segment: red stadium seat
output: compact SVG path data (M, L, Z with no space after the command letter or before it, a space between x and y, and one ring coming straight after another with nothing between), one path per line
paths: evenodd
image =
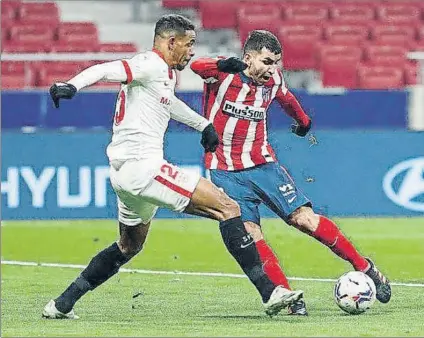
M199 4L199 1L195 0L162 0L162 6L166 8L174 9L179 8L197 8Z
M24 2L20 7L18 13L18 18L20 23L25 24L41 24L54 26L58 24L60 20L59 12L57 7L55 3L51 2L34 3L28 2Z
M51 46L51 52L56 53L77 53L94 52L98 52L99 48L98 44L90 43L91 42L85 43L79 41L77 42L68 42L62 43L64 42L59 42Z
M1 27L2 29L11 27L15 21L17 16L18 9L22 2L18 1L13 1L3 0L0 2L1 8Z
M418 40L420 41L416 41L409 46L409 50L412 51L420 51L424 52L424 40Z
M16 19L16 13L17 13L15 8L11 6L3 6L3 2L2 1L1 12L1 28L8 28L12 26Z
M364 6L348 5L337 5L329 9L331 20L336 23L351 24L368 24L375 19L375 11L373 7Z
M129 53L136 53L138 50L136 46L132 43L104 43L99 45L99 51L102 52L107 52L124 53L128 52Z
M39 76L37 84L39 86L51 86L52 83L59 81L66 81L70 79L83 70L89 66L89 62L84 61L82 62L74 62L67 61L63 62L45 62L37 64L32 67L39 70Z
M330 0L330 5L331 7L350 6L362 7L375 8L381 3L381 0L345 0L341 1L337 0Z
M321 7L301 4L297 5L291 4L284 7L283 12L283 16L286 21L293 22L297 24L307 24L320 23L325 22L328 18L328 9L325 7Z
M3 28L1 30L1 40L2 50L3 48L5 43L7 43L9 39L9 29Z
M239 11L237 15L239 36L242 43L244 42L248 35L250 31L257 29L262 29L270 31L275 34L278 34L278 30L282 23L279 10L274 10L270 7L265 7L268 9L265 11L258 11L255 13L251 13L248 11L243 10ZM265 8L255 6L250 9L259 8Z
M52 41L54 36L54 32L49 26L33 25L16 25L10 28L10 40L14 41L18 41L23 43L26 42L33 42L48 43Z
M314 56L315 45L320 42L322 38L322 32L320 26L310 25L293 25L289 26L284 26L280 28L278 36L283 46L283 63L285 68L297 70L304 69L312 69L316 67L316 59Z
M418 65L414 62L407 62L405 65L404 70L405 84L408 85L414 85L418 83Z
M418 40L423 41L424 41L424 23L418 27L417 32L417 36Z
M408 49L404 47L400 46L381 46L371 45L364 48L364 59L367 63L371 65L390 66L403 65L405 62Z
M357 67L361 61L362 51L360 47L352 46L328 45L319 46L319 66L322 76L323 85L327 87L336 87L357 88Z
M6 8L12 8L16 10L21 6L22 2L19 0L3 0L0 2L1 10L2 11Z
M403 68L397 67L386 67L378 66L360 65L358 68L358 87L364 89L396 89L404 87Z
M12 73L19 74L24 74L25 72L25 62L18 61L20 62L14 61L2 61L1 64L1 73L2 75L7 74L14 74Z
M401 25L384 25L380 24L371 28L371 39L375 42L381 45L398 45L408 47L415 40L416 32L415 28L411 26Z
M210 1L205 0L199 2L199 7L201 18L203 28L208 29L231 28L236 27L237 20L236 19L236 11L242 2L238 1L226 1L222 0Z
M331 4L332 3L328 0L285 0L284 3L285 5L283 6L300 6L319 7L329 7Z
M32 72L25 62L5 61L1 61L1 84L3 89L17 89L24 88L28 86L33 86L33 81L34 77Z
M380 21L389 23L394 24L408 24L406 25L416 24L420 23L422 14L420 6L408 5L404 5L399 3L395 3L391 4L387 3L386 5L379 6L377 9L377 17Z
M90 22L69 22L65 23L61 23L57 29L57 34L58 40L64 43L92 43L96 45L98 44L98 36L97 27L94 23Z
M369 36L368 26L352 25L331 24L324 27L324 36L327 41L332 44L351 45L360 45L364 43L368 40Z
M267 16L274 16L277 20L281 15L283 6L276 2L258 2L260 3L246 5L245 3L240 6L237 11L237 16L240 18L244 17Z
M32 85L31 83L27 83L26 79L24 75L14 74L2 74L1 85L3 90L4 89L20 89L24 88L28 85Z
M2 48L3 52L8 53L45 53L50 51L50 44L48 43L44 43L37 41L33 42L29 41L25 42L17 41L8 41L2 45Z

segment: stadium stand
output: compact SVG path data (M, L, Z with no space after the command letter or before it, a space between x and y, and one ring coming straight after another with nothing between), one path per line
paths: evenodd
M2 41L1 48L3 53L76 53L99 52L137 52L137 47L131 43L100 43L98 31L96 24L92 22L61 22L59 10L55 2L44 2L38 3L6 0L1 2L1 20ZM11 89L26 88L36 86L50 86L52 82L68 77L88 66L93 62L25 62L2 61L2 88Z
M412 84L415 66L406 60L407 51L424 50L424 0L302 0L266 1L238 0L229 1L217 0L162 0L159 7L146 1L152 18L168 12L194 13L194 19L202 28L199 38L199 49L208 53L220 51L224 54L239 54L241 45L251 29L266 29L272 31L281 39L284 50L283 64L286 70L296 73L308 70L320 74L323 86L357 88L391 87ZM136 52L138 48L135 35L133 43L126 41L121 43L104 40L104 24L101 17L85 22L64 22L60 8L63 4L50 1L40 3L9 0L2 0L1 5L2 53L50 53L119 52ZM54 77L55 71L44 69L47 63L29 64L24 68L25 78L18 81L18 75L9 72L3 74L3 88L46 86L48 81ZM387 71L375 72L372 67L398 66L401 75ZM152 27L151 18L139 23L139 27ZM220 48L209 46L220 44ZM104 21L111 17L107 14Z

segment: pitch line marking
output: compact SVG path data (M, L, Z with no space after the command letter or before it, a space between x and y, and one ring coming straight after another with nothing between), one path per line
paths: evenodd
M246 276L242 274L222 273L200 272L169 271L152 270L138 269L134 269L122 268L118 271L129 273L151 274L170 275L183 275L194 276L217 277L242 278L246 278ZM2 260L1 265L28 266L48 267L57 268L66 268L83 269L87 266L83 265L75 264L49 263L39 263L35 262ZM292 277L288 277L289 280L307 281L326 282L336 282L336 279L322 278L314 278ZM424 287L424 283L403 283L391 282L391 285L395 286L416 287Z

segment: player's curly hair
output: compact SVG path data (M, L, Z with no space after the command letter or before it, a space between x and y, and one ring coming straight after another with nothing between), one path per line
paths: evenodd
M156 23L155 28L155 36L161 36L165 33L170 32L175 32L179 35L184 35L187 30L194 30L195 28L194 24L187 18L181 15L173 14L168 14L170 15L165 15L160 18Z
M249 33L249 35L244 44L243 51L243 55L250 51L257 51L257 52L261 51L263 47L267 48L267 49L275 54L279 54L283 51L280 43L278 39L275 35L268 31L264 30L254 30Z

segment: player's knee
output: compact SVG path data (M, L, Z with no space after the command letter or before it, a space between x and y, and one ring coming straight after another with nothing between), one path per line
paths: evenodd
M261 228L258 224L251 222L245 222L244 224L247 232L249 233L255 242L262 240L264 238L263 235Z
M237 217L241 215L240 210L238 203L233 200L227 195L223 192L221 192L220 197L220 204L221 208L220 213L220 221L222 221Z
M298 228L302 228L311 232L314 232L317 228L319 224L319 215L315 214L311 207L301 207L295 211L290 217L289 220L289 224Z
M143 246L143 244L141 243L134 243L130 244L126 244L120 245L120 248L122 252L126 257L131 258L135 256L142 250Z

